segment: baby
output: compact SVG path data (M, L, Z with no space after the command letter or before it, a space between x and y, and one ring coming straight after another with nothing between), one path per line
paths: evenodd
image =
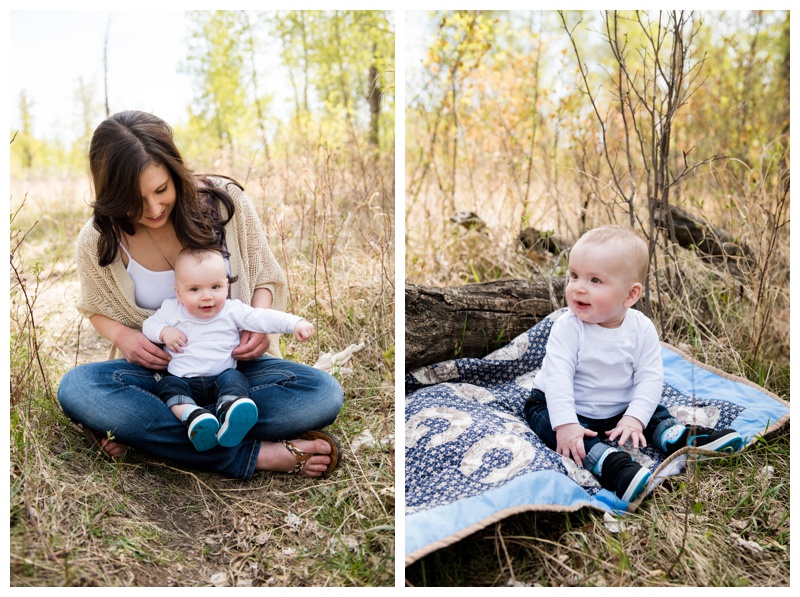
M535 378L532 393L524 408L524 416L533 430L547 446L587 469L598 478L601 485L626 502L634 501L647 486L651 471L636 462L629 454L602 441L603 435L623 446L629 439L634 449L649 444L669 455L688 445L705 450L734 452L743 448L743 438L733 429L716 430L704 427L683 425L659 402L663 387L663 369L659 339L653 323L639 311L630 309L641 297L649 260L647 245L631 228L613 225L593 229L582 236L570 252L565 297L569 310L552 325L542 366Z
M156 392L178 419L188 426L188 437L199 452L218 446L230 447L237 445L257 422L258 406L248 397L250 388L247 378L236 369L236 363L230 352L239 344L241 330L265 333L291 333L303 343L313 336L315 330L312 324L298 316L274 310L253 308L237 300L228 299L228 275L223 255L220 251L201 249L183 249L174 264L176 299L167 299L155 313L144 321L142 331L151 342L164 344L171 357L167 373L158 382ZM216 403L216 416L195 401L202 400L202 404Z

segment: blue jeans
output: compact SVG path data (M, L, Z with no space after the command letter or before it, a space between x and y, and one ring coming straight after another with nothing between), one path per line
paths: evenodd
M155 392L164 402L169 407L182 404L190 404L204 406L214 403L219 404L219 398L224 396L233 397L249 396L250 387L247 377L235 368L228 368L218 375L209 376L181 377L166 373L157 383Z
M586 453L586 457L583 462L584 467L591 472L600 457L610 445L604 442L605 432L615 428L619 421L624 415L624 411L617 415L604 419L594 419L577 415L578 421L583 427L597 432L597 436L592 437L584 436L584 446ZM551 424L545 396L541 391L534 389L523 410L524 417L533 431L552 450L557 450L557 436ZM667 408L659 404L643 432L648 445L660 450L660 442L663 432L672 426L681 424L678 420L672 417Z
M65 415L72 420L104 435L109 430L117 442L149 453L157 457L186 467L225 474L235 478L248 479L253 475L262 440L292 439L309 430L323 428L335 420L343 404L343 392L338 382L329 374L305 365L265 355L257 360L239 362L237 367L249 380L249 396L257 405L259 416L257 423L240 444L230 448L219 447L198 453L188 439L185 425L178 420L155 392L159 372L129 363L123 359L81 365L66 373L58 389L58 398Z

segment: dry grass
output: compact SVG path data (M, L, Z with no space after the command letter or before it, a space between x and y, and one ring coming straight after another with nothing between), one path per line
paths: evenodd
M75 364L107 358L108 346L73 309L79 290L74 264L74 237L88 216L89 184L81 179L12 180L12 212L26 199L12 223L12 269L11 586L392 586L394 582L394 337L393 226L392 163L371 162L367 200L353 194L347 162L332 170L317 156L305 156L318 170L296 182L288 176L252 174L246 189L267 223L272 249L289 274L292 312L302 313L317 324L319 342L300 345L290 340L283 346L286 357L313 365L321 352L338 352L355 343L365 345L338 375L345 392L345 406L332 430L342 439L343 465L330 479L315 481L281 474L259 474L247 482L177 468L136 452L114 463L92 448L61 413L54 396L60 375ZM366 431L376 440L372 445L357 447L353 441ZM315 201L302 202L309 186L317 188Z

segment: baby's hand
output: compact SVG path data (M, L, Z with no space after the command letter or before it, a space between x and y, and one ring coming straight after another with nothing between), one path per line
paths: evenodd
M314 325L309 322L305 320L300 320L296 325L293 332L294 336L301 342L305 342L311 338L314 335L315 331Z
M586 457L586 453L583 441L585 436L596 436L597 432L587 429L577 423L572 423L559 426L555 429L557 442L557 452L562 455L573 459L578 466L582 466L582 461Z
M166 325L161 332L160 337L161 340L170 351L176 353L182 353L182 347L187 344L187 338L180 330Z
M647 445L642 432L643 428L642 423L634 417L625 415L620 420L615 428L606 432L610 440L614 440L619 437L618 442L620 446L624 445L630 437L633 448L637 449L640 443L642 448Z

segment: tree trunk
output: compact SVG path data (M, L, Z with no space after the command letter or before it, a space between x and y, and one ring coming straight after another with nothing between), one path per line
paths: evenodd
M530 282L523 280L507 280L467 285L453 288L439 288L405 283L405 363L408 370L424 365L462 357L481 357L505 345L514 338L532 327L544 317L563 305L564 278Z
M370 67L369 72L369 89L368 98L370 109L370 132L369 139L371 144L375 147L379 146L379 120L382 91L379 84L379 74L377 64L373 63ZM377 44L373 44L373 59L375 59L375 53L377 49Z
M105 111L106 119L108 119L111 115L109 105L108 82L108 56L109 34L111 21L109 17L107 23L104 40L103 53L103 66L104 88Z

